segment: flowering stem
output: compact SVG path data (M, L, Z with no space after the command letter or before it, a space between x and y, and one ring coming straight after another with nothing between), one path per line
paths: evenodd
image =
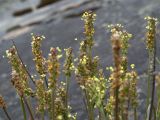
M134 110L134 120L137 120L137 111L135 107Z
M94 115L92 103L90 101L89 95L87 94L87 90L84 90L85 95L86 99L87 106L88 114L88 119L90 120L94 120Z
M31 75L27 69L24 63L23 64L23 60L21 58L16 45L14 41L12 39L12 43L15 48L17 52L17 54L24 68L30 79L33 83L35 86L35 82L31 76Z
M24 104L23 98L21 97L20 96L20 101L22 110L23 112L24 120L27 120L25 107Z
M52 90L52 93L51 98L52 102L51 105L52 103L51 110L51 116L52 120L55 120L55 100L56 96L55 98L56 85L55 86Z
M25 103L31 117L31 120L34 120L33 114L31 109L27 101L23 95L24 104Z
M66 114L66 120L68 120L68 99L69 93L70 79L69 80L70 76L66 76L66 94L65 98L66 96L65 100Z
M128 120L128 115L130 103L130 97L131 99L130 92L131 91L128 91L127 96L127 104L125 108L125 113L123 115L124 119L127 120ZM128 88L130 88L130 84L129 82ZM122 110L122 112L123 112L123 111Z
M88 102L88 98L86 90L84 90L84 95L86 99L86 102L84 98L84 101L88 115L88 119L89 118L89 114L90 110L89 112Z
M11 120L11 118L8 113L5 107L3 107L3 110L8 119L9 120Z
M113 33L113 34L111 38L112 42L113 55L114 61L114 68L115 66L114 75L114 80L112 84L114 85L112 85L113 89L113 94L115 99L114 112L114 116L115 114L114 120L119 120L119 95L120 81L119 82L120 78L120 71L121 59L120 52L121 48L120 43L120 36L118 32L117 32Z
M146 38L146 43L148 51L149 56L149 60L148 75L148 92L147 105L151 105L150 106L149 109L149 115L148 120L151 120L152 118L153 111L154 107L154 103L155 89L155 74L152 74L155 72L156 66L155 67L156 61L156 27L157 19L152 17L149 17L149 16L145 18L147 20L148 24L146 28L147 30L146 36L147 40ZM150 100L150 104L149 103L149 98ZM151 83L152 87L150 85ZM151 93L150 91L151 88Z
M150 54L150 57L153 57L150 59L153 59L153 61L151 61L150 65L152 65L151 68L153 67L153 70L152 68L150 72L152 73L150 73L151 77L150 75L152 84L151 98L150 104L151 106L150 105L149 116L149 120L153 119L152 118L152 114L154 106L154 102L155 88L155 75L153 73L155 70L155 60L156 50L154 50L154 54L151 56Z
M153 52L149 52L150 61L149 66L149 71L150 79L152 83L151 99L150 103L151 107L150 105L149 116L149 120L153 119L152 118L152 114L154 106L154 102L155 90L155 74L152 74L155 72L156 68L156 40L154 40L154 45Z
M90 102L89 109L89 120L94 120L94 113L93 108L91 103Z
M119 92L119 87L116 87L115 92L115 110L114 108L115 112L114 110L115 114L115 120L119 120L119 96L118 98Z
M44 80L45 80L46 87L48 88L48 84L46 76L45 76Z
M160 119L160 99L157 104L156 116L158 120L159 117Z
M83 103L84 103L87 114L88 116L89 111L88 110L87 103L85 99L85 95L87 94L83 94L83 90L84 89L80 88L82 92L81 91L82 95Z
M42 114L42 120L45 120L45 111L43 111Z
M103 104L102 104L99 109L100 109L100 114L101 120L106 120L106 117L104 109Z

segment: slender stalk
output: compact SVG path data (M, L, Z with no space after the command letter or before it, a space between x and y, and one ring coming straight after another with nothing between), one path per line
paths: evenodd
M5 107L3 107L3 110L8 119L9 120L11 120L11 118L8 113Z
M119 120L119 95L118 97L119 93L119 87L117 86L115 90L115 110L114 108L115 116L115 120Z
M42 114L42 120L45 120L45 111L43 111Z
M124 107L124 114L122 114L124 120L128 120L128 113L129 109L127 105L125 109ZM123 112L123 111L122 110L122 112Z
M160 119L160 86L158 84L157 91L157 97L159 98L157 102L157 106L155 111L156 113L156 118L157 120Z
M66 94L65 98L66 96L65 100L66 114L67 114L66 119L67 120L68 120L68 99L69 93L70 79L69 80L70 76L66 76Z
M14 41L12 39L12 44L13 44L17 52L17 54L24 68L30 79L33 83L35 86L35 82L31 76L31 75L27 69L21 57L20 58L20 53L19 55L18 49Z
M137 117L137 111L135 107L134 109L134 120L138 120Z
M54 120L55 120L55 97L56 99L55 95L56 85L55 86L52 90L52 93L51 98L52 102L51 105L52 103L51 108L51 119Z
M85 89L85 94L87 103L88 115L88 119L90 120L94 120L94 115L92 103L90 101L89 95L88 95L86 90Z
M154 118L153 116L154 120L156 120L156 110L154 106L153 108Z
M84 96L83 97L83 102L84 102L87 113L88 113L87 103L86 102Z
M88 119L90 120L90 112L88 100L88 96L87 95L85 90L84 94L85 92L86 102L85 101L86 105L88 115Z
M23 114L24 118L24 120L27 120L26 112L24 102L22 97L20 97L20 101Z
M128 114L129 110L130 102L130 97L131 97L129 92L131 91L128 91L128 93L127 98L128 96L127 100L127 104L125 109L125 113L124 116L125 120L128 120L128 116L129 112ZM130 82L128 86L130 89Z
M26 97L23 97L24 103L25 103L29 113L31 117L31 120L34 120L33 114L31 109L26 99L24 98Z
M103 106L103 104L102 104L99 109L100 109L99 112L100 110L100 114L101 120L107 120Z
M69 76L66 76L66 98L65 102L66 108L68 105L68 99L69 87L70 83Z
M152 60L150 65L152 65L151 68L151 72L150 70L151 74L151 78L152 86L151 99L150 103L151 107L150 105L149 118L149 120L153 119L152 118L152 114L154 106L154 102L155 90L155 74L152 73L155 72L156 68L156 39L154 43L155 49L154 47L153 55L150 55L151 58L152 56Z
M46 75L44 79L45 81L46 86L48 89L48 83Z
M157 119L160 119L160 101L159 99L157 106L156 115Z
M150 84L151 84L149 72L148 71L148 75L147 88L147 106L149 106L150 96L151 96L150 87L151 89Z
M85 96L82 92L83 102L85 106L86 112L87 110L87 116L89 113L87 105L85 98ZM82 88L81 90L83 91Z
M31 99L29 97L27 100L28 102L29 107L30 105L31 111L33 114L33 109L31 108L32 106ZM31 117L31 116L30 115L30 117Z
M89 120L94 120L94 113L93 108L91 104L89 104Z

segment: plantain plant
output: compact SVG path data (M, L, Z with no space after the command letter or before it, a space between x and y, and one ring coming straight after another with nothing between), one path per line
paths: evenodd
M109 25L111 36L111 41L113 57L113 66L108 67L110 71L110 75L108 76L104 74L104 70L100 67L99 56L93 56L93 47L95 42L94 37L95 30L94 27L94 23L97 15L90 11L89 11L82 14L82 19L84 22L84 40L81 40L77 62L74 62L73 50L72 48L68 48L63 51L58 47L55 48L51 47L47 58L43 57L41 47L41 45L45 37L32 34L31 36L32 40L31 45L32 47L33 59L37 75L31 75L18 52L18 50L14 41L12 41L13 45L9 50L6 50L6 55L11 65L12 72L11 77L11 82L19 97L24 120L28 120L29 119L34 120L38 119L45 120L46 118L52 120L77 120L77 113L71 113L71 109L69 98L70 94L69 90L71 81L72 74L75 74L75 78L81 90L84 103L86 110L87 110L88 120L130 120L130 114L133 113L133 119L138 120L138 111L137 113L138 101L137 84L138 76L134 64L128 65L128 49L130 46L129 41L133 36L125 30L123 26L119 24L113 25ZM147 24L146 43L149 56L148 69L148 93L147 104L149 111L144 119L151 120L156 120L160 119L160 81L160 76L155 74L156 48L156 27L157 19L151 17L147 17ZM2 96L0 96L0 107L4 112L8 120L13 119L7 111L7 106ZM60 75L65 75L66 81L62 83L59 78ZM62 56L65 51L65 60L63 64L59 63ZM157 108L155 105L155 98L156 94L158 98L157 103ZM32 104L36 101L36 107ZM157 93L155 91L157 87Z

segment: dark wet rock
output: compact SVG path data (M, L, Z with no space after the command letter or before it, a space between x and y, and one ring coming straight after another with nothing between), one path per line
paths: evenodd
M78 17L82 16L82 15L85 11L90 10L94 12L99 9L101 8L101 2L97 1L92 1L94 2L89 2L85 3L82 5L78 7L74 7L71 9L62 13L65 19L66 18L71 18Z
M18 17L16 16L21 16L25 14L27 14L31 12L32 12L32 8L27 8L19 11L15 11L13 14L13 16Z
M4 33L9 29L16 27L14 26L19 26L23 27L29 25L33 23L41 22L41 21L49 19L53 17L58 13L61 13L66 11L67 10L74 8L75 6L79 6L84 3L90 0L71 1L73 0L64 0L66 1L59 2L40 9L36 10L30 14L25 15L20 17L11 17L10 19L6 19L3 21L1 21L0 27L4 29L2 29L1 28L0 33L6 34ZM10 22L11 21L13 22Z
M40 0L40 2L38 6L36 7L40 8L53 3L61 1L59 0Z
M16 16L15 17L24 15L30 13L36 9L47 6L48 5L52 4L56 2L60 2L60 0L35 0L40 2L36 2L36 5L34 2L33 4L31 0L30 2L31 3L26 6L24 6L24 3L20 3L22 4L22 7L18 7L12 14L14 15L12 16ZM26 3L28 2L26 1L25 1Z
M139 74L140 75L146 72L147 68L147 53L144 40L145 32L145 23L144 16L148 15L152 15L158 17L160 16L159 9L160 1L156 0L152 1L148 0L84 0L62 0L62 1L42 8L28 14L18 17L9 17L9 19L2 20L0 23L0 35L4 35L1 37L0 46L0 93L4 96L6 100L9 104L9 111L13 117L14 120L23 120L19 105L19 101L13 88L10 83L10 74L11 70L10 66L7 61L7 59L1 56L5 54L5 50L11 46L11 39L13 39L17 45L19 51L21 56L29 71L33 74L35 73L35 69L33 65L31 49L30 43L31 39L30 33L41 34L46 36L46 39L43 43L42 49L44 53L45 58L51 46L55 47L58 46L63 49L71 46L73 48L75 56L79 55L78 54L79 44L83 37L83 21L81 21L81 14L86 10L94 10L97 14L97 19L95 25L96 32L95 35L95 44L93 52L94 55L100 55L101 66L104 70L106 66L112 65L112 54L110 42L110 33L105 29L106 24L117 23L122 23L129 32L133 34L132 40L130 41L131 45L129 49L129 64L134 63ZM73 114L75 111L79 113L78 120L86 120L86 112L84 108L83 101L80 90L74 77L73 77L70 90L70 103L73 108ZM139 110L139 114L140 120L144 120L143 116L141 115L145 113L145 108L146 88L146 76L141 76L138 83L139 103L140 103ZM2 110L0 113L0 119L5 120ZM157 57L159 54L160 48L158 45L157 50ZM62 76L60 79L61 80L65 79ZM158 40L157 45L160 44ZM77 38L77 41L74 39ZM13 13L14 11L10 12Z

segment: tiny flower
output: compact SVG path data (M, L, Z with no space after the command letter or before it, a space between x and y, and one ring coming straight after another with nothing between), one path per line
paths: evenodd
M135 64L132 64L130 65L133 70L135 68Z

